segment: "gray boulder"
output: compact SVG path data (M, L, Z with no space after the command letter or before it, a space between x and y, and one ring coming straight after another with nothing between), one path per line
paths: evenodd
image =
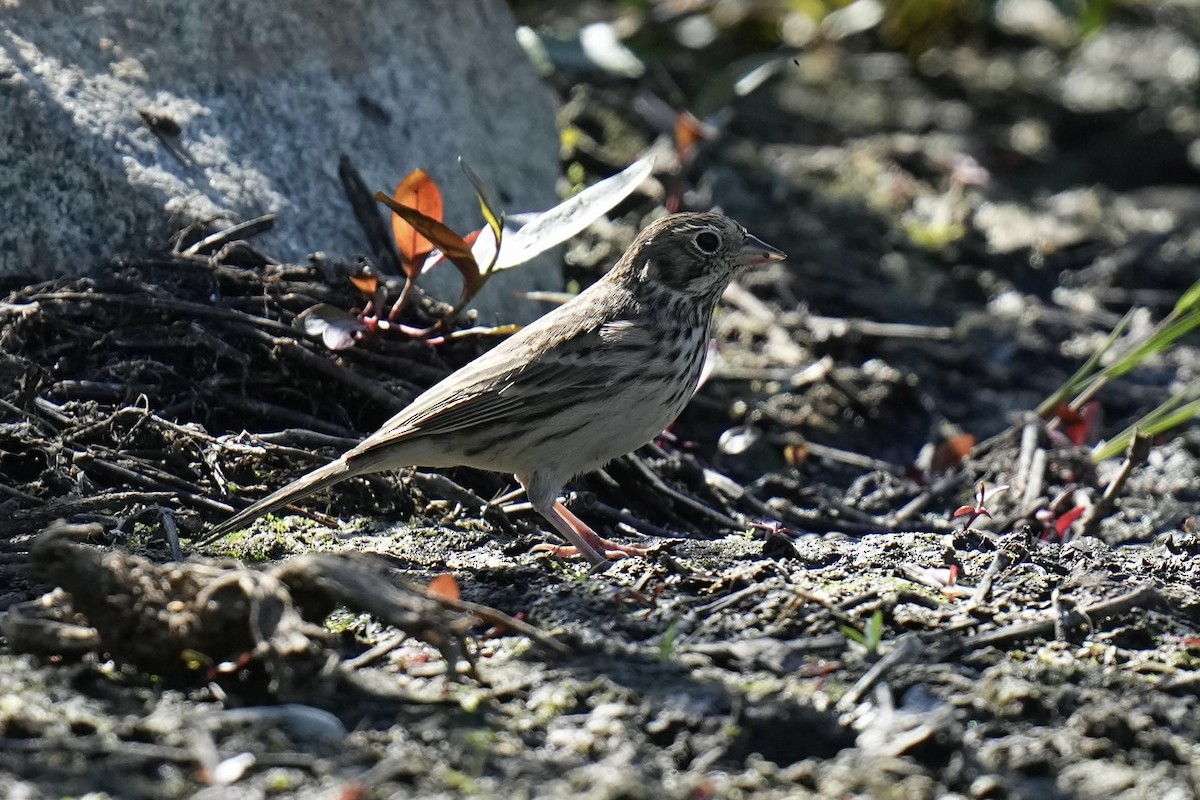
M455 163L460 154L489 182L502 207L514 213L553 206L558 147L553 101L516 42L514 22L502 0L338 0L207 0L107 0L83 5L70 0L0 3L0 276L45 276L87 273L116 255L163 252L172 234L191 222L236 222L274 211L279 215L275 230L253 242L280 260L301 261L313 250L349 260L368 249L336 175L339 155L348 154L370 188L390 191L409 169L425 167L444 190L447 223L464 233L481 224L473 192ZM542 310L512 298L515 289L559 287L557 265L551 260L502 274L484 291L485 319L513 320ZM457 293L457 273L449 269L427 288L450 301Z

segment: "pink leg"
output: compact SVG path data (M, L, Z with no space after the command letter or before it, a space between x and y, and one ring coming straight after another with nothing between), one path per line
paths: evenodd
M551 503L541 502L541 497L529 492L530 483L518 475L519 480L526 489L534 508L545 517L562 536L570 543L569 547L546 544L538 545L533 548L533 552L548 552L564 558L582 556L595 566L602 567L608 565L608 559L620 559L633 555L645 555L646 549L614 543L601 537L586 524L566 508L562 502L555 500Z
M555 517L543 514L557 530L571 542L571 546L540 544L532 549L537 553L551 553L562 558L570 558L581 555L593 564L599 564L610 558L615 561L632 556L642 556L649 552L647 548L613 542L606 539L590 528L588 524L573 514L559 500L551 510ZM595 556L600 556L600 561L595 560Z

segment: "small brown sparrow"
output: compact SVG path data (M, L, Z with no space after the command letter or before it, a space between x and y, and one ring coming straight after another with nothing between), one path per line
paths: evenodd
M569 478L589 471L652 440L679 414L697 387L706 357L714 308L725 288L743 267L784 259L786 255L751 235L736 221L716 213L681 213L662 218L644 229L610 272L591 287L428 389L360 444L326 466L315 469L216 526L204 542L213 541L261 515L356 475L409 466L438 467L466 466L515 474L532 504L574 547L548 547L560 555L580 554L599 567L607 559L645 551L602 539L557 499Z

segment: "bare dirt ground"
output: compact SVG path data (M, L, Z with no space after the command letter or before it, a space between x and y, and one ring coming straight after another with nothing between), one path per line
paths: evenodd
M1196 798L1200 786L1200 429L1192 421L1124 456L1094 463L1094 443L1200 383L1200 343L1194 335L1105 387L1081 414L1046 420L1033 411L1093 352L1132 306L1132 332L1163 318L1200 273L1200 13L1185 3L1124 4L1082 42L1074 25L1037 4L993 17L855 26L853 18L810 30L750 5L742 17L653 4L628 41L648 67L640 77L619 77L577 60L570 38L589 19L616 13L602 3L564 21L555 8L519 7L546 40L562 103L564 184L606 177L651 147L662 153L658 181L565 248L569 278L582 284L610 265L648 217L668 207L721 207L792 256L786 264L745 275L718 318L719 359L709 380L667 436L571 486L570 505L605 534L655 547L590 577L580 565L531 554L547 538L508 478L468 470L385 474L326 493L303 504L310 516L272 517L198 554L205 527L377 427L420 390L485 349L488 335L432 346L399 335L380 335L335 355L290 324L302 309L321 301L348 308L361 302L336 265L265 265L250 245L117 264L109 276L9 287L0 303L0 795L113 797ZM678 108L711 105L721 128L675 165ZM743 96L728 90L785 31L794 48ZM432 299L410 312L413 325L435 319ZM698 49L699 15L719 34Z

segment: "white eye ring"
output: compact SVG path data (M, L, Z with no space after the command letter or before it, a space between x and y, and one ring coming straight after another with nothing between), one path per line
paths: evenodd
M708 255L716 253L720 246L720 238L716 233L706 230L699 233L694 237L693 242L700 251Z

